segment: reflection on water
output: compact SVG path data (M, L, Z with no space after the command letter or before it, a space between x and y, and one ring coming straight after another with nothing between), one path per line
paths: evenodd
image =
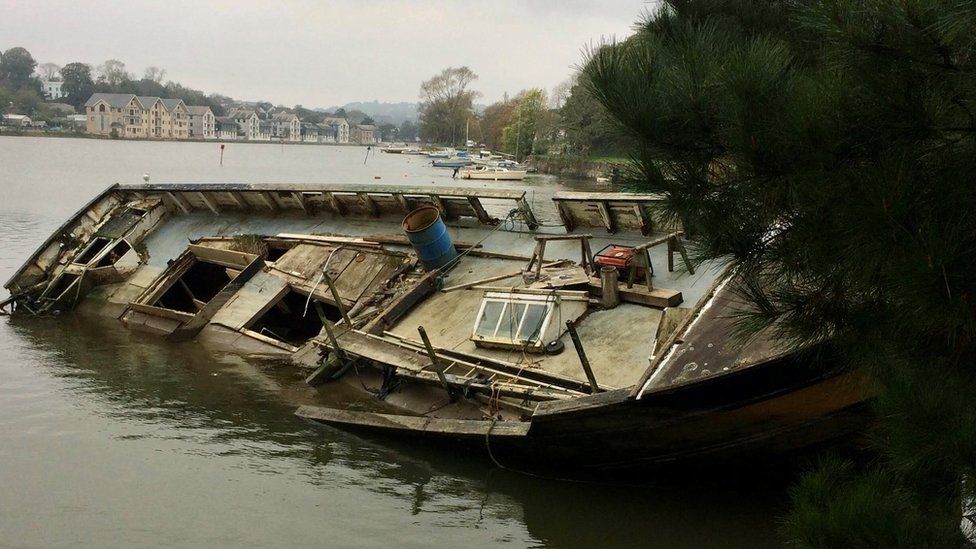
M776 547L776 518L782 503L774 488L751 493L681 482L665 486L615 486L562 482L518 475L495 468L482 458L388 441L367 440L337 431L309 427L291 415L297 404L325 401L324 392L306 387L297 371L273 362L251 362L184 344L174 345L122 330L116 322L67 314L57 318L0 318L0 540L15 546L376 546L487 545L503 541L518 546ZM130 155L120 162L132 179L177 145L187 161L177 170L210 174L209 144L138 143L0 138L0 183L11 200L0 204L0 276L7 278L44 237L117 173L84 157L105 157L114 146ZM324 166L350 180L361 175L362 149L323 147L248 146L249 181L322 180ZM450 185L449 176L394 155L377 155L375 168L385 174L401 171ZM546 202L551 189L539 185L535 202ZM54 151L60 159L49 166L37 160ZM331 164L316 164L312 157L331 155ZM69 166L72 158L73 178L57 179ZM10 154L11 140L19 150Z

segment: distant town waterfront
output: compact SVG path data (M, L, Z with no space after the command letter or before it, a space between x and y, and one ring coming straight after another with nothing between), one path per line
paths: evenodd
M477 547L506 543L513 546L698 547L778 547L777 524L786 504L776 490L752 484L746 498L740 490L688 485L640 488L572 483L516 475L479 460L386 440L381 444L339 432L308 427L291 415L297 405L316 401L315 392L289 371L113 329L72 316L57 319L0 320L0 472L0 538L22 546L243 546L426 547L432 544ZM6 279L45 237L87 200L112 183L165 182L322 182L394 185L458 185L447 170L438 170L419 157L374 154L355 147L227 144L223 166L219 166L219 144L203 143L0 137L0 277ZM556 215L546 208L554 190L607 188L539 175L518 186L532 190L533 208L542 216Z

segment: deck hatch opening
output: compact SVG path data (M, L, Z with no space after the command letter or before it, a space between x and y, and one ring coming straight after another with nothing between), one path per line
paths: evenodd
M79 280L81 276L71 273L62 273L53 284L52 283L44 293L44 296L56 300L62 298L69 290L74 289L75 285Z
M195 314L219 293L233 278L226 267L199 259L195 259L189 267L153 305L164 308Z
M103 237L95 237L75 259L73 263L86 265L110 244L111 240Z
M317 309L321 310L329 321L338 322L343 316L337 307L322 301L314 299L309 303L308 296L289 288L265 311L254 317L245 325L245 329L290 345L299 346L320 333L324 325Z
M131 246L125 239L121 239L97 262L96 267L108 267L113 265L133 248Z

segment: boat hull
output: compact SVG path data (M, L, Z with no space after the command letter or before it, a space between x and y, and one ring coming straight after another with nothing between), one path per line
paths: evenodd
M310 422L355 431L465 444L491 452L493 459L513 467L559 468L598 475L615 475L638 471L658 471L674 468L764 467L795 462L798 456L806 457L827 448L859 448L861 435L870 421L865 388L858 374L840 371L818 371L790 357L737 372L635 398L626 390L607 392L538 409L525 430L521 423L420 418L407 419L363 412L317 415L306 408L297 414Z

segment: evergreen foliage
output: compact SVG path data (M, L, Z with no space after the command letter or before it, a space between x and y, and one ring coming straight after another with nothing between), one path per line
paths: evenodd
M725 258L735 263L746 282L743 293L752 307L739 321L743 337L766 328L783 340L801 346L826 340L842 350L847 365L865 373L877 395L874 405L880 420L873 437L879 458L869 469L826 464L796 487L790 532L799 547L938 547L961 544L960 505L971 498L976 462L976 188L971 180L976 164L976 2L955 0L668 0L631 39L593 51L582 79L634 143L627 176L634 187L664 194L667 216L696 236L696 258Z

